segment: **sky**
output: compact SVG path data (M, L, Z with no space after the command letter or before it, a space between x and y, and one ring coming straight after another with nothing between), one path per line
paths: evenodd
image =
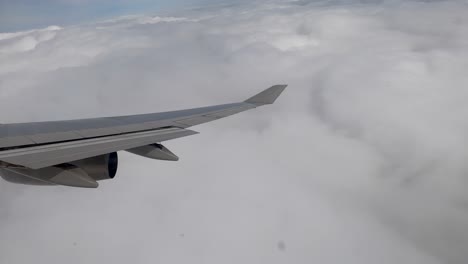
M27 186L0 181L0 263L272 263L456 263L466 263L468 243L468 118L468 59L468 4L463 1L281 1L274 0L186 9L181 7L169 11L107 16L69 23L59 19L42 26L33 23L20 30L0 33L0 123L42 121L156 112L240 101L276 83L290 84L275 104L193 128L199 135L169 141L164 144L181 158L178 162L155 161L119 151L120 163L116 179L101 182L98 189Z
M39 1L31 0L24 0L10 1L0 0L0 32L23 30L34 28L46 27L51 24L72 25L82 23L87 23L105 18L111 18L116 16L134 14L156 12L160 13L175 9L177 10L194 8L229 3L229 1L219 0L161 0L157 1L147 0L43 0ZM244 0L236 0L236 4Z

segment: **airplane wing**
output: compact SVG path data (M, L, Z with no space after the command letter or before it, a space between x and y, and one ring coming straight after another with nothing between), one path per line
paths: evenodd
M32 169L39 169L97 156L121 150L131 150L139 147L181 137L192 135L198 133L187 128L196 125L212 121L268 104L272 104L283 91L287 85L275 85L252 97L242 102L198 108L176 111L136 115L62 121L7 124L0 124L0 163Z

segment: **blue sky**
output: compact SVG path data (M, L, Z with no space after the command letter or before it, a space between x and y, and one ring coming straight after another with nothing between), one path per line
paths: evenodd
M127 14L142 13L161 12L173 9L183 9L207 4L217 2L225 2L221 0L217 1L213 0L163 0L159 1L143 0L113 0L44 0L40 1L30 0L24 0L10 1L0 0L0 32L8 32L43 27L51 25L67 25Z

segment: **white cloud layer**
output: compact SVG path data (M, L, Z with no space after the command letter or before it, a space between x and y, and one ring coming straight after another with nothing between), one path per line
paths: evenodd
M289 88L275 105L195 128L201 135L166 143L183 159L176 163L157 162L122 153L117 179L102 183L98 191L60 187L42 188L0 183L0 263L364 263L466 263L468 243L468 165L468 8L464 2L394 2L350 4L295 1L286 3L268 2L191 12L172 17L130 16L102 22L63 28L57 27L0 35L0 123L101 116L161 111L235 101L276 83L289 83Z

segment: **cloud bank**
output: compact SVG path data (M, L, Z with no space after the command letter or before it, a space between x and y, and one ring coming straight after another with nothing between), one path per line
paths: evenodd
M292 1L288 2L265 2L182 12L169 17L155 16L128 16L95 23L0 34L0 123L64 119L164 111L240 100L275 83L289 83L289 88L275 105L195 128L201 135L166 143L182 158L178 163L157 162L122 153L118 177L93 191L62 187L40 188L0 182L0 263L84 263L286 263L465 263L468 256L468 149L468 74L468 10L465 2L338 2Z

